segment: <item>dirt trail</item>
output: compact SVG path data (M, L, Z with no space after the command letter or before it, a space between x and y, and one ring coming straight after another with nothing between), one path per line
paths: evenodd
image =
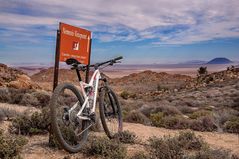
M62 150L56 150L52 149L47 146L48 140L48 136L46 135L42 135L40 136L36 136L28 137L29 141L29 143L25 146L21 156L25 159L60 159L64 157L69 155L68 153ZM235 134L224 133L210 132L196 132L195 130L196 135L200 135L204 140L214 148L222 148L227 149L238 155L239 155L239 136ZM173 136L176 135L181 131L175 130L170 130L162 128L151 127L142 125L143 124L124 123L124 130L128 130L137 134L138 138L145 142L149 137L155 136L158 137L168 136L167 135ZM139 151L144 149L142 145L139 145L135 144L137 145L132 145L128 146L128 154L131 154ZM76 153L78 154L70 155L73 158L84 158L84 156L80 153ZM104 135L103 131L102 133L96 133L99 135ZM90 158L94 159L94 157Z
M28 137L29 142L24 148L21 156L25 159L42 159L40 158L49 159L60 159L70 154L62 150L56 150L52 149L47 146L48 140L48 135L41 135L37 136ZM214 148L222 148L227 149L238 155L239 155L239 135L226 133L210 132L200 132L194 131L196 135L200 135L204 140ZM172 130L161 128L147 126L140 124L128 123L124 123L124 130L128 130L132 132L137 133L136 134L140 140L145 141L150 137L156 136L157 137L161 137L169 135L172 136L177 135L181 130ZM0 108L6 108L13 109L18 112L30 111L31 112L38 111L38 109L30 107L26 107L17 105L6 104L0 103ZM142 145L132 145L128 147L129 153L139 151L137 150L142 149ZM0 128L6 131L11 122L6 122L0 123ZM79 153L73 155L79 158L85 158ZM103 135L105 134L102 132L96 134Z
M227 149L233 152L234 153L239 155L239 135L227 133L209 132L200 132L194 131L196 135L200 135L206 142L214 148L222 148ZM162 128L152 127L146 126L141 124L125 123L124 124L124 129L136 133L136 134L140 140L146 141L149 137L155 136L158 137L168 136L167 135L173 136L179 133L181 131L177 130L171 130Z

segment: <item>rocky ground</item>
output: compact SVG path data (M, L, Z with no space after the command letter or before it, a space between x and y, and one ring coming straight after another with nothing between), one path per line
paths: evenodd
M184 129L188 129L195 130L196 135L200 135L212 148L223 148L239 155L239 86L239 70L236 68L228 68L227 70L200 76L193 78L189 76L181 75L172 75L165 73L158 73L150 71L146 71L136 74L132 74L121 78L113 79L109 79L111 85L118 95L123 109L124 122L124 129L135 133L141 141L145 142L150 137L154 136L161 137L165 135L170 135L174 136ZM22 72L18 70L10 68L5 65L0 65L0 88L0 120L4 120L0 125L0 129L4 129L8 134L8 128L14 118L26 112L29 114L41 110L41 108L47 106L50 98L52 87L52 69L44 70L30 77ZM66 151L53 149L47 146L48 140L48 134L43 135L27 136L28 141L21 152L21 156L28 159L49 158L81 158L86 157L81 153L70 155ZM73 84L78 82L74 72L67 70L61 70L60 78L61 82L69 81L73 80ZM129 156L139 151L145 151L143 144L134 144L128 145L126 144ZM94 134L104 136L102 131Z
M36 135L28 137L28 144L24 146L23 151L22 149L21 156L25 159L56 159L61 159L65 157L77 158L81 158L86 157L81 153L79 153L70 155L66 152L62 150L58 150L53 148L48 148L48 134L44 135ZM201 132L195 131L196 135L201 136L208 144L214 148L222 148L230 151L235 154L239 154L239 136L235 134L226 133L206 132ZM130 132L134 132L137 136L141 143L145 143L149 138L154 136L158 137L169 136L167 135L174 136L180 133L178 130L172 130L161 128L147 126L140 124L128 123L124 123L124 130L129 130ZM140 150L145 151L143 146L140 144L131 144L127 146L128 154L131 156ZM7 107L7 108L11 107L15 108L17 112L21 112L25 111L30 108L24 106L20 106L7 104L0 104L0 108ZM6 131L10 124L11 123L6 121L0 124L0 128L5 129ZM100 132L93 132L97 134L95 135L105 136L104 132L102 131ZM37 111L36 109L30 111ZM91 158L96 158L94 157L88 157Z

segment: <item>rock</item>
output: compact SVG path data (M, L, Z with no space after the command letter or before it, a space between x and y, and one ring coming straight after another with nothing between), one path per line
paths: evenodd
M14 68L8 67L7 65L1 64L0 65L0 86L3 87L9 87L19 89L38 89L40 88L36 83L32 82L31 78L21 71Z
M24 75L18 75L17 79L14 81L9 82L7 86L12 88L21 89L35 89L40 88L37 84L31 81L30 77L27 77L29 76L22 74Z

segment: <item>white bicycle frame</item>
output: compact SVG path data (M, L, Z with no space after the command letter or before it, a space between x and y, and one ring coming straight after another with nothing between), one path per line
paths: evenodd
M93 113L95 113L95 109L96 105L97 96L99 81L101 77L99 69L96 69L93 74L89 83L89 84L82 81L80 81L80 85L84 100L84 102L81 108L77 114L77 117L82 120L90 120L90 118L86 116L82 116L82 113L85 108L90 108L90 114ZM73 110L79 106L79 100L78 102L74 104L72 108L69 109L69 116ZM87 93L84 89L88 87L92 89L87 95ZM91 101L91 103L90 104L90 100L91 100L93 100L93 106Z

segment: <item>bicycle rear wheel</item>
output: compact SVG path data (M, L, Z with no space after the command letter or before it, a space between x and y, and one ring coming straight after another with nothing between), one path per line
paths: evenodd
M57 86L54 92L50 101L51 119L52 130L59 144L67 151L73 153L78 152L86 140L87 140L88 132L89 121L87 120L79 120L79 119L76 115L80 109L83 104L83 99L77 88L73 85L68 83L64 83ZM76 104L77 104L77 108L75 109L71 112L69 112L69 109Z
M112 90L112 89L107 86L105 86L100 89L99 100L99 108L100 116L104 130L106 134L110 139L114 137L114 135L122 131L123 127L122 120L122 114L120 105L116 95Z

